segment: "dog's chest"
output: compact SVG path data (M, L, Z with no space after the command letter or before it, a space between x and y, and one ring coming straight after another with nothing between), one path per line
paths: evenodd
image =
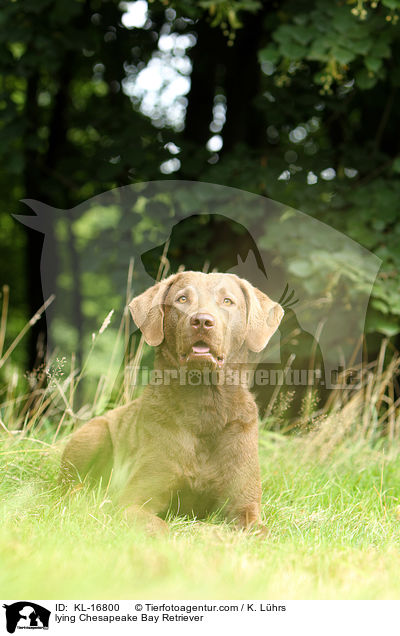
M220 464L218 460L218 448L213 438L205 437L186 436L181 448L177 447L176 460L179 465L179 469L172 493L171 492L170 510L180 514L195 515L201 517L205 516L214 510L217 499L215 491L215 486L219 479Z
M175 460L180 469L178 472L179 478L178 480L181 485L184 483L189 487L197 490L209 486L218 469L218 444L214 435L198 435L188 430L180 432L176 439L176 443L174 451Z
M212 437L226 426L230 416L230 405L223 395L218 394L215 390L197 388L197 391L188 387L184 391L177 393L173 409L169 410L175 421L175 425L179 428L183 427L194 434L197 438L196 442L198 446L202 448L201 452L210 447L210 441Z

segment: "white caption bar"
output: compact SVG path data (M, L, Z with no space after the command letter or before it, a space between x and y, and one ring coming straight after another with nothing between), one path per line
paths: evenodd
M361 633L365 636L391 631L398 621L400 601L310 601L210 600L206 601L168 600L97 601L87 600L34 600L6 600L0 602L0 632L14 634L18 636L32 636L32 631L38 632L34 636L57 634L137 634L142 635L162 634L174 636L178 633L204 634L204 630L215 630L238 629L261 628L261 633L274 635L291 634L313 636Z

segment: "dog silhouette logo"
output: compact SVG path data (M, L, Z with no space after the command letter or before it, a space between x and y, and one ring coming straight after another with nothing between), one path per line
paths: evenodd
M14 633L16 629L48 629L49 621L51 612L47 609L37 604L30 601L20 601L9 605L5 604L3 606L6 611L6 627L8 632L12 634Z

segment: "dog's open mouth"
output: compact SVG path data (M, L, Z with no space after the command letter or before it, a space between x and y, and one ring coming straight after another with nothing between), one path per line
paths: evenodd
M222 367L224 360L224 356L216 353L206 342L199 340L192 344L188 351L180 355L181 364L186 364L196 362L203 364L210 364L217 367Z

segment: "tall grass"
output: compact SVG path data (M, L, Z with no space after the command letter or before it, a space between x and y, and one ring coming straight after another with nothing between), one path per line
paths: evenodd
M395 390L400 361L395 351L389 355L389 342L384 340L377 361L360 370L359 381L348 390L333 392L323 408L310 408L311 398L295 423L295 433L287 434L292 425L285 417L285 396L277 394L260 433L260 455L263 486L263 516L270 533L266 539L235 529L215 516L203 522L182 518L170 519L171 536L159 538L149 537L136 528L129 527L105 490L89 490L85 485L63 498L56 483L60 453L71 430L106 406L103 398L110 381L106 374L100 378L91 401L77 407L76 395L88 367L88 360L77 370L73 357L64 376L65 358L51 358L43 368L26 377L13 367L12 354L28 329L5 349L8 297L4 291L0 331L0 363L9 382L0 389L0 456L2 468L0 480L0 596L6 598L398 598L400 594L399 568L400 492L399 434L400 401ZM109 325L109 313L90 343L89 358ZM126 379L116 400L122 403L133 398L131 383ZM128 350L127 314L122 316L116 339L123 339ZM143 340L134 353L127 352L126 362L138 367L143 350ZM160 277L169 269L165 258ZM128 275L127 299L131 291ZM110 351L110 365L116 354Z

